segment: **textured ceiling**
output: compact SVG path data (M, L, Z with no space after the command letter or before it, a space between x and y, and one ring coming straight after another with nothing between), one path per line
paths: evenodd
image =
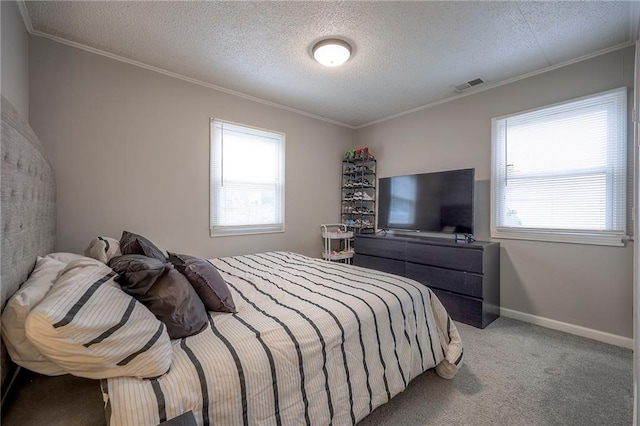
M214 2L91 2L44 1L25 3L35 34L48 34L188 77L352 126L358 126L456 95L452 86L480 77L489 85L635 40L633 20L638 18L632 2ZM337 68L324 67L312 60L311 47L325 37L340 37L352 43L354 54L347 63Z

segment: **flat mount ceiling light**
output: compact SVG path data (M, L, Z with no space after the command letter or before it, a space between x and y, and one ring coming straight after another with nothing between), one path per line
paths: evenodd
M312 50L313 52L313 56L320 64L332 67L341 65L349 59L351 54L351 46L345 41L338 39L325 39L315 44Z

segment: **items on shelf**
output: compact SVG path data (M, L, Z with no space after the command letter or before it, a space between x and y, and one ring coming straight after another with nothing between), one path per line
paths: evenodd
M344 187L374 187L373 183L372 183L367 179L363 178L359 178L357 179L346 179L344 185Z
M361 228L370 228L374 225L373 224L370 220L364 219L359 219L361 218L353 220L354 219L347 219L344 224L348 227Z
M368 167L363 165L359 166L354 165L356 164L348 163L343 174L347 175L360 174L367 175L371 174L375 174L374 170ZM344 161L348 161L350 160L346 160Z
M343 210L342 213L358 214L367 215L371 215L375 214L374 210L370 208L347 205L343 206Z
M368 201L373 201L374 199L373 197L366 192L365 192L357 191L359 192L345 194L345 198L342 200L347 201L361 200Z
M374 232L376 219L375 199L376 195L376 170L377 162L366 146L359 149L346 152L342 165L341 208L341 221L347 228L355 233Z
M362 148L346 151L344 159L346 161L359 161L357 160L366 161L370 161L376 159L369 151L368 147L360 147Z

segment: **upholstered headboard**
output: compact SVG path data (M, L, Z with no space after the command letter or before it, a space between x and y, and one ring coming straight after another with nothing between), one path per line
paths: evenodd
M1 100L1 155L2 160L0 168L0 224L1 228L0 265L0 306L4 309L5 302L18 288L32 270L37 256L46 254L53 250L55 239L55 184L52 170L44 156L42 145L26 120L18 114L17 110L2 95ZM4 344L1 344L1 382L4 383L10 366L9 359Z

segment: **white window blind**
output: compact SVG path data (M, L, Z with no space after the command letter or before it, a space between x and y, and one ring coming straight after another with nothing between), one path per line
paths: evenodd
M284 154L285 136L281 133L268 131L214 119L211 122L211 189L210 224L211 236L280 232L284 231Z
M626 234L627 184L626 88L622 88L528 112L493 119L492 210L491 236L497 238L511 238L609 245L622 245Z

